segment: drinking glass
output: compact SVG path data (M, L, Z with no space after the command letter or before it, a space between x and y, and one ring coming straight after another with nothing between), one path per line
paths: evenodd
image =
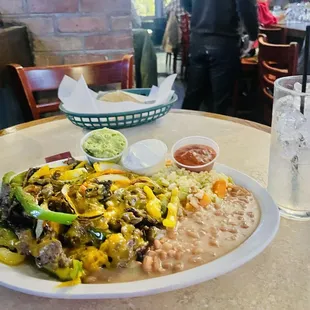
M310 85L307 85L307 89L306 93L301 93L302 76L289 76L291 77L280 78L275 82L271 140L269 169L268 178L268 190L279 208L282 216L293 219L306 220L310 219L310 118ZM304 106L304 113L301 113L301 106L302 102Z

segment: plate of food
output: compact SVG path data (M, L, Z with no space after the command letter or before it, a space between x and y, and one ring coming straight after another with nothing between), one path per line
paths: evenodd
M74 299L119 298L149 295L183 288L209 280L231 271L247 262L264 250L274 237L279 225L279 214L278 209L265 189L247 175L226 166L215 163L219 150L215 142L204 137L192 137L178 141L172 149L172 160L163 160L168 149L162 141L152 139L141 141L128 147L126 138L120 134L115 141L123 139L121 148L117 142L116 150L122 157L118 163L105 161L105 151L97 161L87 161L87 149L98 153L84 137L80 145L86 156L57 161L36 167L26 167L23 172L6 174L3 178L0 200L0 259L1 285L21 292L44 297ZM102 139L106 141L107 137L119 134L105 130ZM111 149L114 142L109 147L107 157L117 156Z

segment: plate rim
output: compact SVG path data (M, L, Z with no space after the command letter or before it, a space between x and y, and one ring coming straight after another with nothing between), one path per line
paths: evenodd
M16 291L36 296L63 299L108 299L136 297L156 294L184 288L207 281L232 271L240 267L262 252L271 242L274 238L279 228L280 217L278 208L265 188L264 188L255 180L246 174L228 166L222 164L216 163L214 168L219 172L229 175L233 174L232 178L235 180L237 174L237 179L241 178L243 181L236 181L237 184L245 187L252 191L258 201L261 212L261 219L256 229L248 239L235 249L209 263L190 269L170 275L131 282L100 284L80 284L74 287L62 288L57 288L58 282L54 280L47 280L38 278L28 275L23 275L18 271L20 267L12 267L0 264L0 273L1 271L0 285ZM47 164L52 166L61 164L65 160L59 160ZM86 159L83 157L76 157L76 159Z

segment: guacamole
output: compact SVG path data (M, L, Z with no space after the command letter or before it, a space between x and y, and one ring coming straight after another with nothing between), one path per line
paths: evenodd
M83 144L83 148L86 153L94 157L101 158L109 158L114 157L118 155L123 151L126 146L126 141L124 137L117 131L106 128L99 130L97 130L87 138Z

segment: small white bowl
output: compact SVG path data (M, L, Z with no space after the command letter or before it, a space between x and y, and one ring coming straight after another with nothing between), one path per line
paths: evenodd
M140 141L130 146L124 153L121 162L121 163L126 169L140 175L150 176L158 172L165 167L166 156L168 149L165 143L159 140L155 139L149 139Z
M125 142L125 146L122 152L121 152L117 155L113 157L107 158L98 158L90 155L84 150L83 145L86 140L93 134L106 128L102 128L100 129L99 129L91 131L84 136L81 140L80 143L80 147L82 151L85 155L90 163L101 162L109 162L118 163L120 160L125 150L127 149L128 145L128 141L126 137L121 133L118 131L107 128L110 131L114 131L116 132L124 138Z
M213 167L215 162L219 155L219 147L217 143L213 140L209 138L202 136L190 136L181 139L174 144L171 150L171 154L172 158L176 165L180 168L184 168L190 171L196 172L207 171L211 171ZM208 163L204 164L205 165L191 166L185 165L177 161L174 156L175 152L179 149L184 146L190 145L194 145L195 144L205 145L213 148L216 153L216 155L214 159Z

